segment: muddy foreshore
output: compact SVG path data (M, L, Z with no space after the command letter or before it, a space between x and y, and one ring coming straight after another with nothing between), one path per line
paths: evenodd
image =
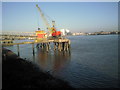
M68 83L60 79L56 78L52 76L48 73L47 72L43 72L40 68L28 61L18 57L16 54L11 51L7 49L3 48L2 51L2 85L3 89L6 88L72 88Z

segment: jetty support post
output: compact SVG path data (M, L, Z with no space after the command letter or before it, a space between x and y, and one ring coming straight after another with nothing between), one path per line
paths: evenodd
M61 51L62 51L62 42L59 42L58 46L58 50Z
M48 42L48 49L49 51L51 47L50 46L50 42Z
M35 46L38 48L41 46L38 44Z
M63 42L62 45L62 50L65 51L65 42Z
M61 52L63 49L63 42L61 42L60 47L61 47L60 50Z
M35 55L34 48L34 43L32 44L33 56Z
M64 51L65 43L66 42L62 42L62 51Z
M20 56L19 45L20 44L17 44L17 48L18 56Z
M58 49L60 52L60 42L58 42Z
M68 42L68 47L70 51L71 45L70 39Z
M46 46L46 50L48 53L49 47L49 45L47 41Z
M67 52L69 49L69 47L68 49L69 45L67 41Z
M43 43L41 43L41 47L43 50Z
M54 50L58 49L57 48L57 44L58 43L54 42Z
M66 51L67 49L67 42L64 42L64 47L63 51Z

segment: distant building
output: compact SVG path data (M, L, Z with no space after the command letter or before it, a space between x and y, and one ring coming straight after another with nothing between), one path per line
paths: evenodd
M87 33L83 33L82 32L78 33L72 33L72 35L87 35Z
M65 33L65 29L61 29L60 31L61 31L62 36L63 36L67 35Z
M66 29L62 29L60 30L63 36L68 35L70 34L70 30Z
M76 35L106 35L115 34L119 34L120 32L118 31L109 31L107 32L102 31L98 32L89 33L85 33L79 32L81 33L77 32L71 34L75 36Z

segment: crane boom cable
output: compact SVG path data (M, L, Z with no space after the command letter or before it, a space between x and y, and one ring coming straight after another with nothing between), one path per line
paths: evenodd
M41 11L40 6L39 8L37 4L36 6L38 9L42 18L45 23L47 27L47 29L51 30L49 29L51 28L44 15L42 12L42 9Z
M39 29L40 24L39 21L39 17L37 12L37 24Z
M44 11L41 12L44 13L44 16L51 21L54 21L53 18L52 18Z

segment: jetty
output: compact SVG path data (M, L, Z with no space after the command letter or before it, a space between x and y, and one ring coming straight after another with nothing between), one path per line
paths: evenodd
M53 50L56 50L61 52L62 51L66 51L66 52L70 51L70 40L69 39L61 38L59 39L49 39L51 40L47 39L37 39L33 41L26 42L22 42L18 43L14 42L14 40L1 40L2 46L3 47L14 45L18 46L17 47L18 57L20 54L20 49L19 51L20 47L19 46L24 44L28 44L32 45L32 49L31 49L33 52L33 56L35 54L34 50L35 48L39 49L43 49L47 51L47 52L51 49L50 45L51 46L50 44L53 44Z

